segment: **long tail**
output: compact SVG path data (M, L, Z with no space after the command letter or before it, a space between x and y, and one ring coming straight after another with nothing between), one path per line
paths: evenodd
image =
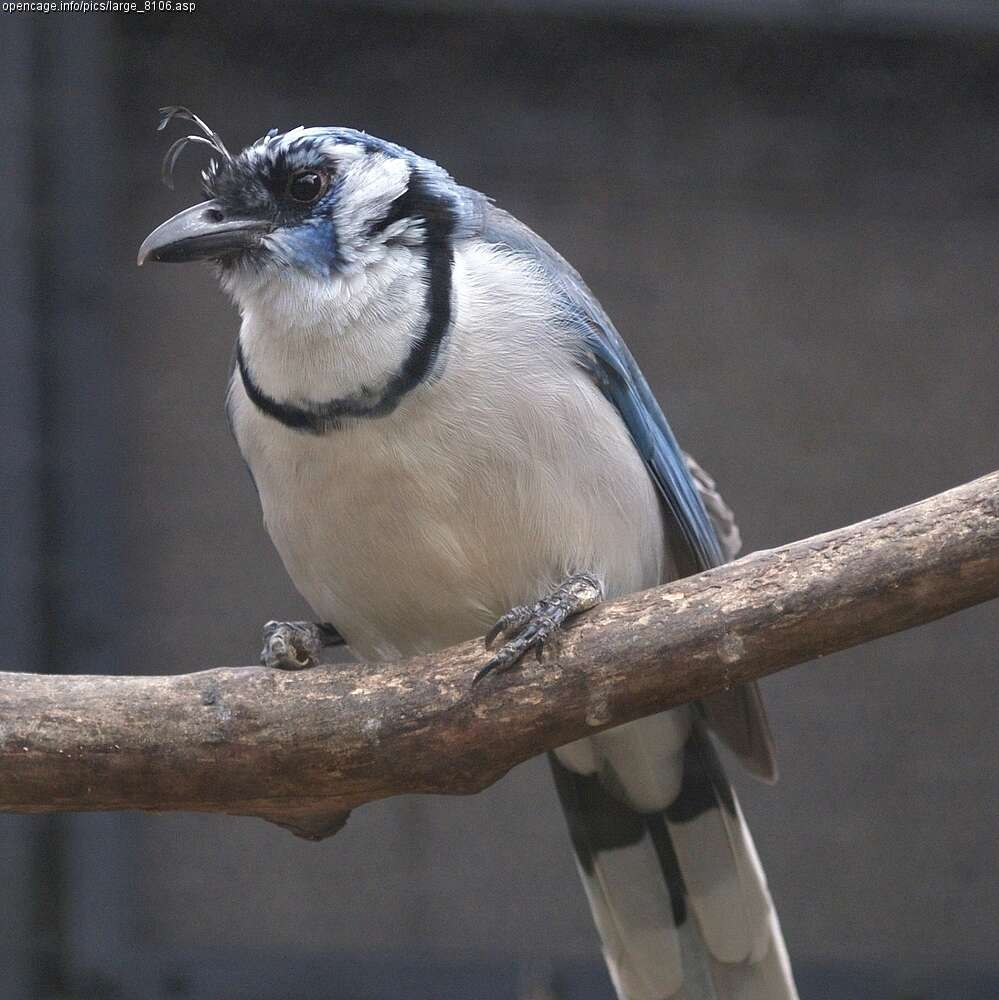
M693 709L686 706L618 728L558 749L550 759L575 850L577 862L619 1000L798 1000L777 918L748 828L710 740Z

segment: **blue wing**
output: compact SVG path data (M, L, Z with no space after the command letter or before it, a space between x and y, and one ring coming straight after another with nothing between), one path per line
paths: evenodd
M592 374L603 392L619 411L638 450L647 464L669 513L673 538L671 553L682 575L689 575L725 562L716 532L688 470L685 459L659 406L630 353L613 326L590 327L586 341L593 358Z
M564 300L566 311L580 330L584 348L580 358L600 388L618 410L659 491L668 516L666 522L671 555L682 577L721 564L726 560L719 537L669 425L631 353L578 272L534 232L507 213L493 206L484 195L463 188L466 210L476 215L475 224L466 220L466 232L524 254L543 267ZM755 776L770 782L776 778L775 750L758 687L753 683L711 695L700 703L708 722Z
M686 465L685 458L653 394L626 345L578 273L545 242L515 218L483 200L481 236L489 241L502 244L528 255L543 266L563 295L566 307L578 325L584 339L586 351L582 359L600 389L619 411L637 448L647 464L667 510L672 554L682 575L689 575L725 562L719 539Z

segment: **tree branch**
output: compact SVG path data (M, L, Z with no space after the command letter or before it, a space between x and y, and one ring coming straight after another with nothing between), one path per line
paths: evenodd
M0 810L18 812L127 809L216 811L259 816L317 840L337 830L352 807L401 792L468 793L483 789L519 762L569 741L847 647L929 621L999 595L999 476L997 472L932 498L846 528L746 557L723 567L603 606L577 620L541 665L530 660L506 674L470 686L484 655L479 641L397 663L326 665L299 674L254 668L223 668L173 677L0 674Z

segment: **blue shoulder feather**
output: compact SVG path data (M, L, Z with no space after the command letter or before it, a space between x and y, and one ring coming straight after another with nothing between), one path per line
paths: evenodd
M563 297L567 311L580 330L585 349L581 359L603 393L617 408L659 491L668 512L671 552L681 575L689 575L725 562L720 542L671 429L635 360L603 310L578 273L553 248L522 223L478 195L477 210L482 214L478 236L529 256L543 267Z
M725 562L719 540L670 427L637 364L613 327L590 328L585 340L593 359L592 374L599 387L620 413L637 448L647 465L670 515L677 539L683 545L683 552L672 551L681 575L689 575Z

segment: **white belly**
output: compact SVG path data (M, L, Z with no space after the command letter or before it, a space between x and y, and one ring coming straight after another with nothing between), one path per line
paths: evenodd
M386 658L433 650L481 634L510 606L534 601L575 571L595 573L610 596L641 589L663 580L665 555L659 499L619 415L571 358L573 340L562 333L549 288L529 262L485 246L464 245L455 250L453 322L437 378L407 394L393 413L320 436L291 430L256 409L236 375L229 403L235 434L257 484L266 526L292 579L320 620L332 622L360 656ZM304 328L273 307L245 313L243 335L258 351L252 360L265 388L282 396L324 399L344 393L346 376L370 382L372 356L381 357L386 373L398 367L398 340L407 334L387 324L386 289L372 278L370 308L357 310L353 326L330 326L320 309ZM422 315L404 299L392 322L422 325ZM414 266L402 250L396 270ZM354 287L348 305L366 293Z
M234 430L257 485L267 528L293 581L321 621L332 622L361 657L382 658L425 652L482 634L508 607L537 599L571 573L586 570L601 578L609 596L652 586L663 577L664 545L656 492L616 412L581 372L567 375L572 384L555 395L519 384L517 404L497 378L491 399L470 400L460 378L448 378L412 393L393 414L319 437L287 429L255 408L236 379L231 406Z

